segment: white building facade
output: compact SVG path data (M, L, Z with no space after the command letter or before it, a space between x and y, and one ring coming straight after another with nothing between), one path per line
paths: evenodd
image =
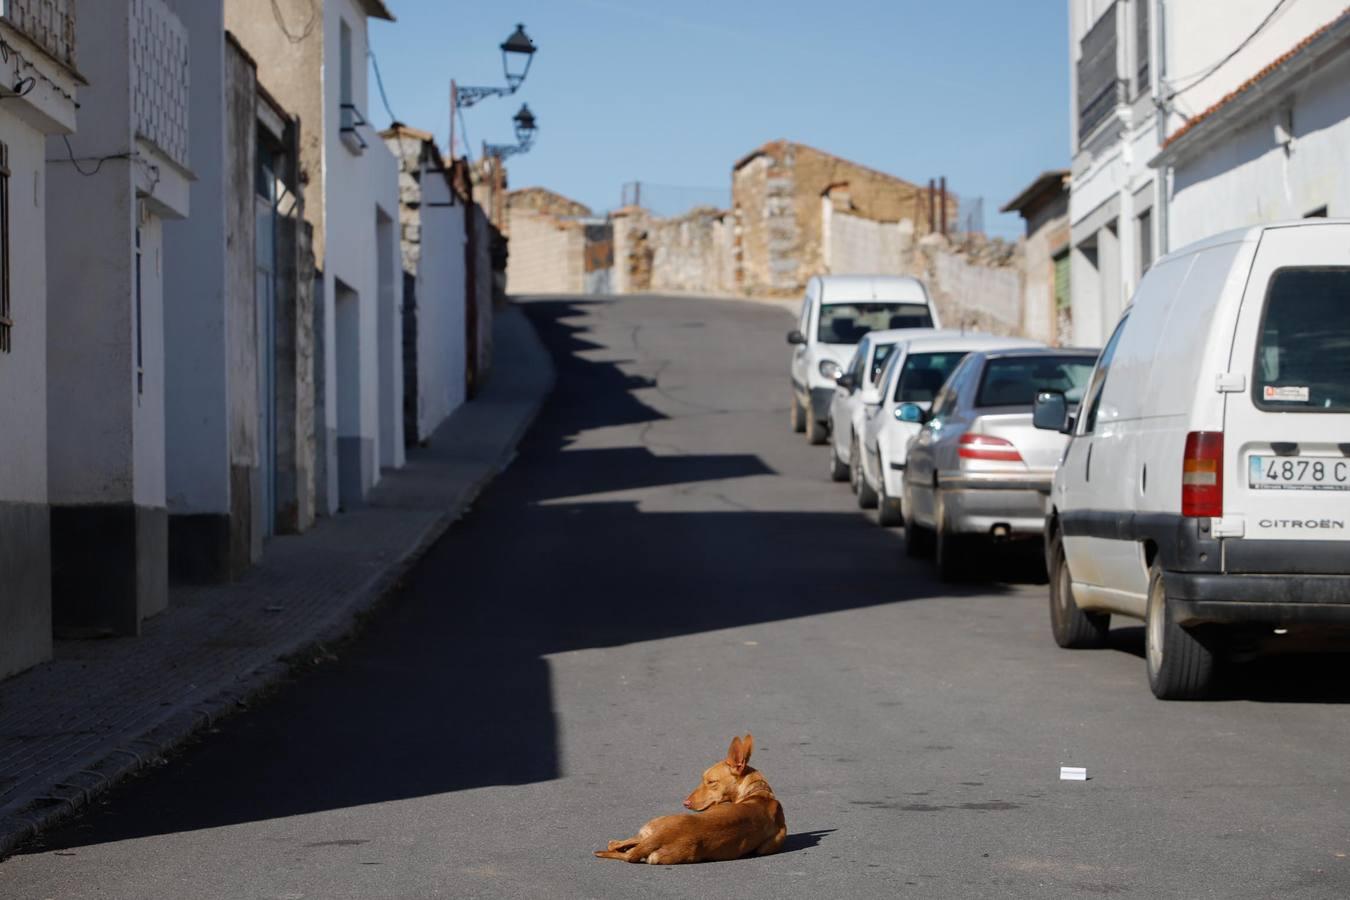
M319 378L316 415L319 419L318 508L324 514L361 505L382 469L403 466L401 280L399 260L399 194L397 161L366 122L368 19L394 20L382 0L317 0L313 3L261 0L226 0L226 25L258 63L259 78L302 123L301 164L309 176L304 214L313 227L317 277L316 353Z
M51 503L53 624L58 637L138 633L142 620L167 607L167 516L165 490L164 231L166 221L183 218L189 213L189 53L186 29L162 0L107 0L80 4L75 33L81 49L80 70L90 82L81 92L78 133L68 141L49 137L46 150L50 165L47 195L48 332L47 427L48 485Z
M76 128L76 95L83 81L77 73L75 3L71 0L53 5L32 0L8 0L0 17L0 42L22 80L17 86L6 82L0 107L0 424L0 608L0 679L51 657L52 640L47 410L48 323L47 188L50 172L47 138L63 149L61 139Z
M1194 0L1069 0L1072 161L1070 188L1070 278L1074 343L1099 346L1108 337L1140 278L1155 258L1205 236L1242 226L1309 215L1349 215L1346 174L1350 161L1346 127L1349 86L1345 59L1346 7L1344 0L1226 0L1221 4Z

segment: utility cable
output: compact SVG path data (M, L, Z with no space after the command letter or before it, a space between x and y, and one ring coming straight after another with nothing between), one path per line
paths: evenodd
M1230 61L1253 41L1273 20L1280 11L1289 4L1292 0L1277 0L1276 4L1251 34L1221 60L1206 70L1202 70L1199 77L1184 87L1175 89L1166 97L1169 101L1189 91L1206 80Z
M289 42L293 44L299 44L308 38L313 32L320 18L316 0L308 0L310 11L310 19L298 36L293 34L290 30L277 0L271 0L271 7L275 18L279 27Z

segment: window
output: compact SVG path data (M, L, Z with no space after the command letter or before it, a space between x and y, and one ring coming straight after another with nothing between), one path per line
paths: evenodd
M9 189L10 179L8 146L0 142L0 353L10 353L12 345L12 330L10 280L10 253Z
M135 335L137 394L143 394L144 381L143 331L142 324L142 282L143 276L142 229L138 226L135 233Z
M872 302L832 303L822 305L817 339L824 343L855 344L872 330L932 327L931 314L926 304L918 303Z
M883 344L878 344L875 350L869 375L869 382L876 385L880 376L891 353L894 348L894 344L888 343Z
M967 354L963 351L920 353L910 354L905 360L896 387L895 402L930 403L951 374Z
M1116 4L1112 3L1081 40L1079 57L1076 70L1078 110L1078 132L1080 141L1086 139L1096 126L1109 116L1120 99L1120 81L1117 70L1117 15Z
M931 421L938 421L952 414L956 407L961 387L978 364L972 361L977 358L968 356L956 368L933 400Z
M1136 61L1135 80L1135 97L1150 91L1150 67L1151 49L1149 33L1150 6L1154 0L1134 0L1136 35L1135 33L1135 57Z
M1254 362L1253 399L1259 409L1276 412L1350 412L1350 268L1304 268L1277 270L1270 283Z
M975 399L975 406L981 408L991 407L1022 406L1030 409L1039 390L1053 390L1063 392L1070 403L1078 402L1082 397L1096 361L1094 356L1025 356L999 357L990 360L985 367Z
M1151 266L1153 261L1153 237L1152 232L1151 209L1138 216L1137 224L1138 232L1138 277L1142 278Z
M1086 395L1088 399L1087 412L1084 418L1084 427L1080 430L1080 434L1091 434L1095 429L1096 420L1107 374L1128 319L1128 316L1121 320L1105 347L1099 359Z
M362 153L368 145L358 130L367 123L355 101L353 35L350 27L344 19L340 24L340 102L341 106L340 127L340 136L349 150L356 154Z

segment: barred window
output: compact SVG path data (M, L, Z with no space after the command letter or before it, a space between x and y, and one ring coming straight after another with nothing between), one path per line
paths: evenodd
M0 143L0 353L7 353L11 351L12 343L12 329L10 283L10 237L9 192L10 182L9 153L7 145Z

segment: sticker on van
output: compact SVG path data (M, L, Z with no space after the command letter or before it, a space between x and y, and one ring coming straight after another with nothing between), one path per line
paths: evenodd
M1263 390L1263 399L1268 402L1294 402L1307 403L1310 399L1310 389L1306 386L1280 386L1266 385Z

